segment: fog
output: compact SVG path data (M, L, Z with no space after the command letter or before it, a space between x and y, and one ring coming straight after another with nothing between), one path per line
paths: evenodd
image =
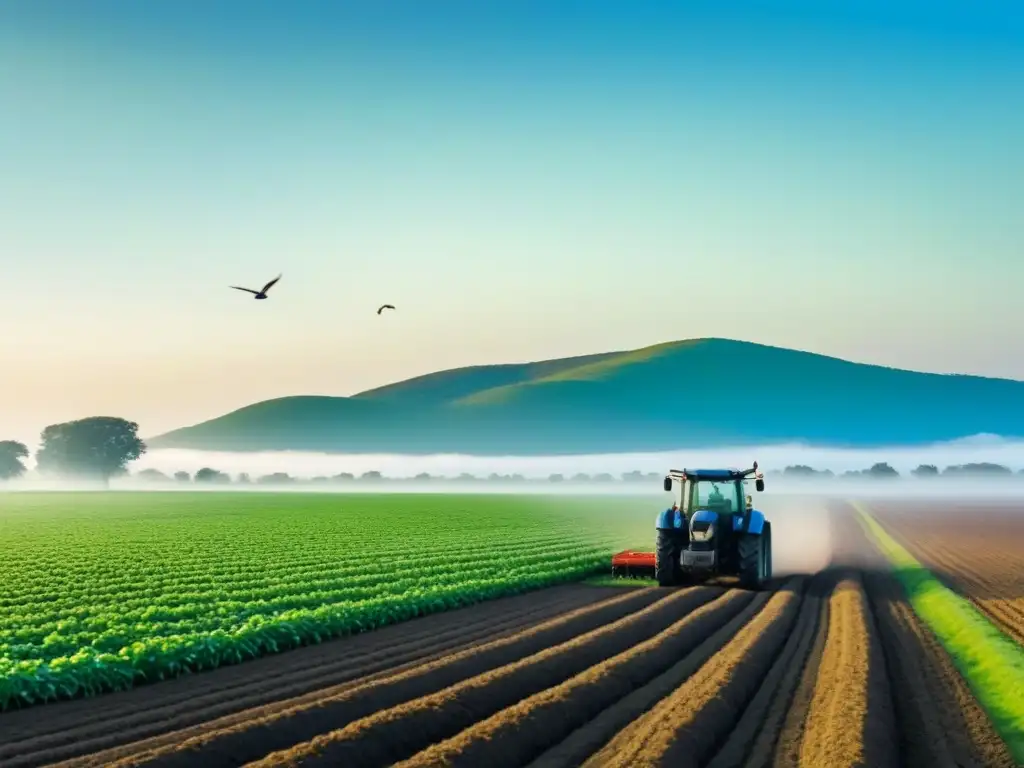
M941 469L950 465L980 462L1000 464L1018 471L1024 468L1024 441L1006 440L993 436L978 436L958 441L914 448L834 449L796 444L667 452L535 457L486 457L448 454L417 456L386 454L365 454L353 455L293 452L229 453L180 450L160 450L149 452L131 466L132 471L153 468L168 474L181 470L192 473L203 467L211 467L233 475L243 472L255 477L276 472L284 472L296 477L331 476L345 471L357 475L376 470L389 477L411 477L421 473L453 477L463 473L484 477L492 473L521 475L543 479L556 472L564 475L609 473L617 477L625 472L634 471L665 473L670 468L695 467L748 467L756 460L763 471L781 470L790 465L802 464L836 473L867 468L877 462L887 462L903 475L921 464L934 464Z
M421 456L374 454L353 455L292 452L233 453L174 450L153 450L128 467L132 475L111 480L113 490L205 490L327 492L395 492L595 494L625 494L667 498L660 486L660 477L670 468L697 467L748 467L755 459L767 476L768 493L803 496L948 496L1024 498L1024 474L1007 477L917 479L909 471L924 463L943 469L954 464L987 463L1003 465L1018 473L1024 465L1024 442L991 436L979 436L954 442L912 448L838 449L795 444L727 449L569 456L487 457L448 454ZM192 475L205 466L236 477L245 472L254 480L267 474L285 473L295 479L328 478L345 472L358 477L368 471L379 471L386 480L284 484L207 484L188 482L155 483L133 476L144 469L156 470L169 476L181 470ZM903 476L897 479L833 478L803 479L773 474L795 464L836 473L863 470L879 462L886 462ZM7 490L83 490L96 487L78 482L42 478L30 471L23 479L7 484ZM578 473L594 476L605 472L615 480L611 482L573 482L571 478ZM659 475L634 482L621 482L621 474L635 471ZM521 475L520 483L486 479L490 474ZM477 481L453 481L462 473L477 477ZM565 482L547 482L551 474L563 474ZM423 472L432 476L428 482L410 479Z

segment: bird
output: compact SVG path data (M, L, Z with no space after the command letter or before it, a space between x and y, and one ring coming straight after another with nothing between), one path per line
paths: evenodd
M231 288L252 293L255 299L259 300L268 298L267 291L277 282L281 279L282 275L280 273L277 277L267 283L259 292L251 289L239 286L230 286Z
M382 314L383 310L386 309L392 309L392 310L396 309L395 306L388 304L383 304L377 311L378 315Z

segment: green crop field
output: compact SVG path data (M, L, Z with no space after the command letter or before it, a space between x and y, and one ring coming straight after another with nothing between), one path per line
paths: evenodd
M196 493L0 493L0 709L115 689L213 667L466 604L607 572L611 551L646 541L657 502L625 497L588 498L485 495L400 494Z

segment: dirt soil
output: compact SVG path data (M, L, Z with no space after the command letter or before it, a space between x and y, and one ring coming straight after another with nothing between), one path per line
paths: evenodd
M719 585L682 588L565 586L504 599L177 680L86 700L46 705L0 715L0 766L237 766L241 765L458 766L565 768L580 766L696 766L702 768L789 768L829 766L1007 768L1015 764L938 641L911 611L903 593L847 504L837 502L818 509L829 530L830 559L814 572L785 574L762 593ZM975 600L993 600L995 591L1014 592L1012 546L975 537L952 522L935 527L969 550L952 562L949 543L933 536L915 550L956 571L959 585L978 584ZM877 512L887 528L900 515L912 522L914 506ZM1005 515L993 517L992 530L1007 531ZM920 530L921 521L905 523L898 536ZM1000 565L981 563L998 551Z
M936 508L934 504L870 504L871 512L899 542L948 585L967 597L1009 636L1024 645L1024 504L1016 505L989 501L980 503L952 503Z

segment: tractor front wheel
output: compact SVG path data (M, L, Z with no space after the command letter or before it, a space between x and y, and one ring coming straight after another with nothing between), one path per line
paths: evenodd
M655 575L660 587L677 586L681 581L680 557L683 546L683 537L676 531L659 529L657 533Z

